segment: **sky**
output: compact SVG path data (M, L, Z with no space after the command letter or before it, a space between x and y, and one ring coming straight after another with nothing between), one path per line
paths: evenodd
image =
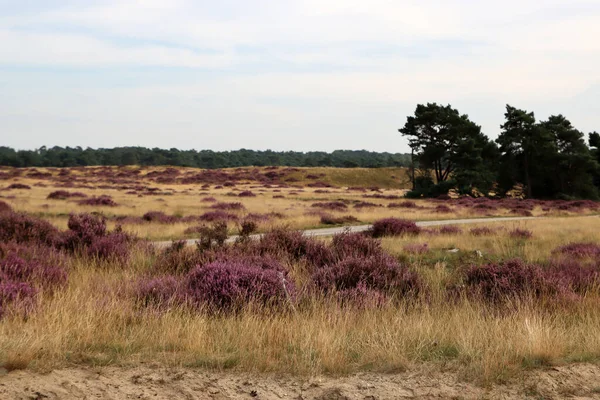
M304 151L346 149L398 152L409 152L407 141L398 132L418 103L434 102L451 105L474 120L492 140L498 136L506 104L534 112L539 120L561 112L582 132L600 131L600 0L323 0L0 0L0 145L26 150L46 146L116 147L121 146L225 150L242 148Z

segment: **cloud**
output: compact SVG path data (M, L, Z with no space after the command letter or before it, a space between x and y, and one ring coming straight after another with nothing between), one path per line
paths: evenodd
M573 122L584 130L600 124L600 115L580 112L572 105L600 100L598 92L588 89L599 83L600 45L600 4L595 0L508 0L501 2L462 0L307 0L303 1L235 0L172 0L72 1L50 0L42 6L19 6L13 1L0 18L0 122L10 131L12 144L28 147L41 145L40 138L66 144L112 146L117 144L164 145L168 147L259 147L315 149L345 147L406 150L406 145L396 132L417 102L435 101L452 104L481 124L490 136L497 136L505 102L544 113L562 106L574 114ZM38 135L39 130L50 131L51 135ZM590 90L584 101L579 94Z

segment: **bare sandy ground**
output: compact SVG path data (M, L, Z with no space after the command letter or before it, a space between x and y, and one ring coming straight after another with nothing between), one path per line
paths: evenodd
M182 368L167 368L158 366L83 368L60 369L46 374L28 371L16 371L0 376L0 399L220 399L260 399L333 400L358 399L362 400L391 399L600 399L600 366L591 364L578 364L528 372L508 385L496 385L486 388L460 381L454 373L415 371L396 374L378 374L368 373L339 378L325 377L301 378L251 374L209 372Z

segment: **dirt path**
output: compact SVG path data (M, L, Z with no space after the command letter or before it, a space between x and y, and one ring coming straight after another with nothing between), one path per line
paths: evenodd
M541 219L538 217L492 217L490 218L456 219L446 220L422 221L415 222L417 225L423 227L448 225L465 224L488 222L502 222ZM329 228L324 228L305 230L301 232L308 236L330 236L341 233L345 231L356 232L362 232L371 228L371 225L357 225L353 226L349 226ZM166 247L172 244L172 241L158 241L153 244L159 247ZM197 239L188 239L186 241L187 245L194 245ZM227 242L232 242L236 240L237 236L232 236L228 238ZM259 238L261 235L252 235L251 238Z
M188 369L145 366L137 367L74 368L57 370L45 375L28 371L15 371L0 377L0 399L223 399L276 399L313 400L432 399L600 399L600 366L589 364L579 364L529 372L509 385L496 385L486 388L459 381L455 374L423 371L394 374L378 374L368 373L339 378L318 377L308 378L283 377L264 375L207 372Z

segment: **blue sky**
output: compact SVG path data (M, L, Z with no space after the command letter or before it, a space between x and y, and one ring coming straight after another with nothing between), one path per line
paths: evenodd
M150 147L224 150L241 148L287 150L368 149L378 151L408 152L407 142L397 132L419 102L450 103L483 127L484 132L494 139L498 134L506 103L535 112L539 119L563 112L582 132L600 130L600 2L596 0L506 0L502 2L466 0L294 0L146 0L94 1L44 0L0 1L0 144L20 148L60 145L102 147L133 145Z

